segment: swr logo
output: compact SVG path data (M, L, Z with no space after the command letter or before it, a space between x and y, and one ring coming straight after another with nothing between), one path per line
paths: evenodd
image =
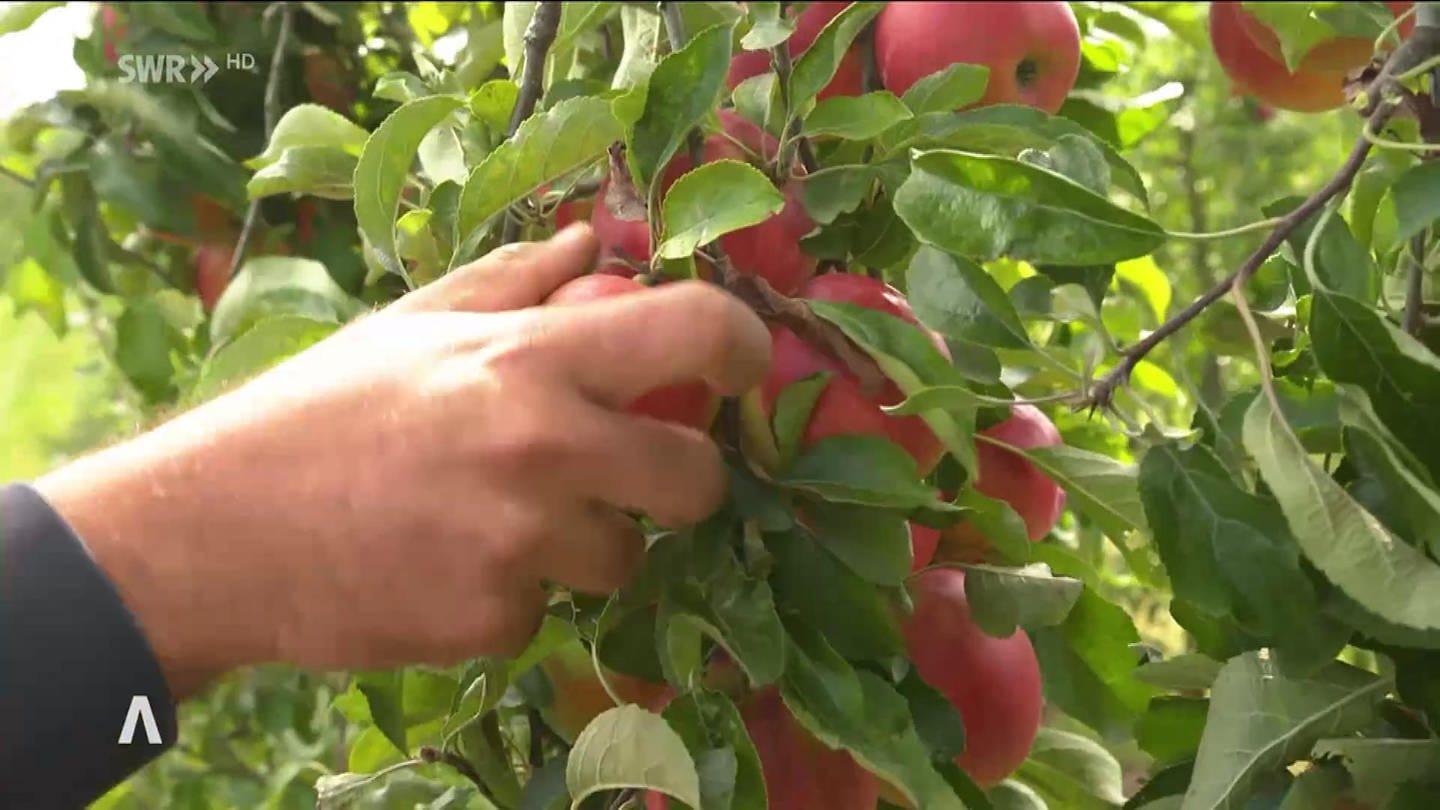
M179 84L208 82L220 68L208 55L187 57L176 54L124 54L119 57L117 64L123 75L122 82L127 83L137 82L144 84L166 83Z

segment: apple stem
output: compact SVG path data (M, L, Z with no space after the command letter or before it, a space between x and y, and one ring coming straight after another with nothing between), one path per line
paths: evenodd
M35 188L35 181L25 177L17 173L12 170L0 165L0 176L3 176L17 183L26 188L31 189Z
M293 5L288 2L277 3L280 21L264 93L265 142L268 143L283 112L280 94L281 79L293 24ZM260 198L250 200L236 245L232 253L227 278L233 281L243 263L246 251L259 218Z
M543 93L546 61L548 53L556 38L563 10L558 0L543 0L538 3L525 31L524 40L524 61L522 65L519 93L508 124L507 137L513 138L520 125L532 115ZM518 239L521 226L521 219L511 210L506 215L501 238L501 244L510 244Z
M1374 146L1369 137L1380 130L1397 111L1397 99L1388 97L1394 89L1392 76L1405 65L1413 65L1434 51L1436 43L1419 35L1422 29L1417 27L1415 36L1393 54L1364 93L1373 105L1360 137L1340 169L1319 189L1292 211L1280 219L1266 239L1237 270L1213 286L1192 303L1160 325L1157 329L1124 351L1119 363L1096 381L1078 399L1076 408L1110 408L1117 388L1128 380L1132 371L1145 356L1232 290L1238 295L1253 274L1286 240L1292 233L1332 199L1347 191Z

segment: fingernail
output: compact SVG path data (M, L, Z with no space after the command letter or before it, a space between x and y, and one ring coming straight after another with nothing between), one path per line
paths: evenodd
M551 239L550 242L561 244L569 244L588 237L588 234L591 229L589 223L576 221L570 224L556 233Z

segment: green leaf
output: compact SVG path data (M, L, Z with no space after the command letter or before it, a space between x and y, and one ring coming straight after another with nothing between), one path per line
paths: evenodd
M1147 663L1138 669L1134 677L1141 681L1170 691L1207 690L1211 688L1222 667L1222 663L1198 653L1186 653L1167 659Z
M849 140L868 140L881 134L897 123L911 117L911 112L898 98L886 91L877 91L858 96L835 96L821 101L805 119L803 131L806 136L818 138L829 136Z
M1208 705L1207 699L1172 696L1160 696L1153 699L1136 727L1136 739L1141 748L1161 763L1173 763L1195 758L1204 729Z
M397 254L395 227L401 196L421 141L434 126L464 104L463 100L447 96L433 96L406 103L386 118L365 143L354 173L355 212L358 225L374 250L381 265L386 271L402 277L406 274Z
M911 719L909 704L890 684L868 671L856 671L818 638L792 627L792 643L787 653L793 665L787 668L780 694L797 721L827 746L848 749L861 765L897 787L917 806L932 810L964 810L965 805L930 763L928 752Z
M717 518L692 532L654 543L650 553L664 555L659 563L666 576L660 607L674 615L682 615L722 645L757 687L776 682L784 669L784 630L776 610L774 597L769 584L746 571L736 557L730 539L734 527ZM668 632L664 622L657 622L657 631Z
M1287 69L1292 73L1297 72L1305 56L1317 45L1340 36L1353 36L1374 39L1392 18L1379 3L1357 3L1323 2L1270 4L1247 0L1241 4L1261 24L1271 29L1278 39Z
M60 181L65 212L70 221L70 239L58 240L63 243L68 241L74 263L83 278L98 291L104 293L115 293L115 287L109 264L110 249L113 244L101 216L94 188L86 177L76 174L66 174Z
M362 153L370 133L350 120L327 108L316 104L302 104L288 109L278 122L263 153L245 162L247 168L260 169L280 161L287 150L300 147L326 148L335 150L358 158Z
M1141 465L1141 496L1158 551L1169 573L1175 595L1218 619L1234 617L1244 629L1278 649L1282 665L1296 664L1302 672L1330 661L1348 639L1349 629L1327 620L1320 612L1320 599L1300 563L1300 552L1276 503L1243 490L1217 457L1202 445L1183 450L1171 442L1151 447Z
M403 104L428 94L429 90L423 80L411 73L400 71L395 71L384 75L377 80L373 94L374 98L392 101Z
M784 207L785 199L766 176L756 168L735 160L721 160L702 165L679 178L665 195L663 210L664 238L658 248L659 256L669 259L684 258L723 235L758 224L778 213Z
M1440 168L1429 162L1421 162L1412 167L1396 180L1391 190L1398 221L1394 242L1401 245L1440 218Z
M1403 536L1434 556L1440 552L1440 493L1436 492L1433 483L1412 470L1385 434L1379 433L1354 424L1344 429L1347 462L1355 466L1361 475L1375 482L1385 494L1386 501L1393 505L1393 515L1385 515L1389 529Z
M767 50L786 42L795 31L795 22L793 17L781 15L781 4L777 2L753 2L746 5L751 22L751 27L741 39L741 45L745 50L756 51Z
M930 113L943 113L969 106L982 98L988 85L989 68L983 65L956 63L919 79L902 96L903 103L915 115Z
M988 792L987 796L994 810L1049 810L1049 806L1041 796L1032 788L1021 782L1007 779L994 787Z
M700 807L700 788L695 763L686 749L682 738L659 716L632 704L608 710L597 717L582 731L570 753L566 770L566 782L572 801L572 810L578 810L586 797L601 791L628 788L641 788L662 792L693 807Z
M813 502L805 507L820 543L863 579L878 586L899 587L910 573L912 560L909 533L904 513L839 503Z
M366 699L371 717L375 725L400 752L408 752L404 711L404 685L406 673L403 669L384 672L366 672L354 674L353 679L357 688Z
M766 535L766 546L774 555L776 564L770 578L779 602L800 616L824 636L830 645L845 658L854 660L881 659L901 654L903 642L897 621L882 592L845 565L834 552L802 530Z
M1134 678L1137 656L1132 648L1140 639L1128 614L1118 606L1103 599L1091 588L1085 588L1062 626L1040 628L1030 633L1040 664L1047 701L1110 739L1128 739L1135 721L1148 703L1152 690ZM1059 574L1085 579L1080 562L1053 544L1037 544L1033 552L1036 558L1043 559Z
M1071 446L1037 447L1021 450L988 436L979 436L983 441L1025 456L1057 484L1065 490L1072 506L1093 521L1111 538L1121 540L1129 531L1146 531L1147 524L1138 489L1138 469L1109 457Z
M516 83L508 79L495 79L486 82L471 94L468 101L470 112L474 119L487 127L496 141L505 136L512 111L518 100L519 89Z
M896 688L908 702L918 735L925 744L933 762L951 762L964 751L965 737L964 725L959 711L946 696L925 681L912 665L903 679L896 683Z
M1016 775L1034 788L1052 807L1080 810L1112 808L1124 802L1121 766L1104 747L1083 736L1051 728L1041 728L1028 756Z
M1344 220L1339 215L1329 216L1324 230L1320 233L1315 253L1315 273L1321 285L1331 291L1363 300L1373 300L1378 292L1378 275L1369 253L1355 238ZM1298 263L1303 258L1305 250L1321 214L1317 212L1292 231L1287 241ZM1279 216L1289 213L1304 200L1300 197L1288 197L1262 208L1268 216Z
M354 195L353 181L357 164L356 158L347 153L330 147L312 146L286 148L279 160L258 170L245 187L251 200L273 195L292 193L309 195L328 199L343 200L351 199Z
M964 386L964 378L936 347L931 338L921 329L894 316L854 304L810 300L809 305L815 314L834 324L871 357L883 372L906 396L933 386ZM944 445L968 470L975 470L975 449L971 436L974 431L974 412L953 409L946 410L932 409L920 415Z
M731 55L731 47L734 23L713 26L697 34L682 48L669 54L658 63L651 75L643 112L630 135L627 154L633 179L638 189L644 190L647 199L663 168L680 149L692 129L700 125L719 102L725 91L725 78Z
M777 449L782 466L790 467L799 452L815 405L833 377L833 372L823 371L786 385L776 399L771 421Z
M25 30L48 10L65 5L60 2L16 2L5 4L0 10L0 36Z
M719 693L701 689L677 697L664 710L665 719L684 741L688 749L696 759L700 777L701 808L736 808L764 806L766 793L761 762L739 711L729 697ZM728 754L729 780L707 780L706 755L712 755L722 751Z
M334 321L318 321L302 316L282 315L259 321L207 358L186 397L187 401L194 404L210 399L237 383L253 377L324 339L339 327Z
M920 239L955 254L986 260L1007 257L1036 263L1101 264L1137 257L1153 251L1165 241L1164 230L1150 220L1125 210L1062 175L1011 158L958 151L934 151L917 154L912 160L912 171L895 196L895 210Z
M626 4L620 9L620 17L624 43L624 48L612 82L612 88L623 89L644 86L655 68L659 42L663 36L661 17L652 10Z
M622 135L622 126L615 116L610 102L595 97L579 97L566 100L526 120L513 137L488 154L472 171L465 183L457 214L455 252L451 261L452 267L468 259L481 230L490 219L546 183L573 172L602 157L611 144Z
M1035 108L1023 105L992 105L958 112L917 114L915 118L896 127L881 138L878 160L891 160L912 147L931 148L938 147L1016 156L1023 148L1046 149L1053 147L1061 135L1076 135L1090 139L1104 154L1118 185L1144 203L1148 203L1145 187L1139 173L1110 145L1096 137L1080 123L1062 116L1051 116Z
M955 504L969 510L965 519L1007 560L1020 564L1030 558L1031 544L1024 521L1009 503L1003 500L989 498L971 486L964 489ZM947 541L943 535L941 541L942 551Z
M779 484L812 493L828 501L908 511L926 509L957 511L937 499L936 491L916 480L914 460L902 449L885 438L867 435L837 435L820 440L806 450L777 479Z
M211 344L219 346L236 337L262 319L280 315L299 316L320 322L342 323L354 312L355 302L340 288L321 264L312 260L293 257L259 257L246 261L217 302L210 323Z
M876 17L885 6L884 2L856 2L850 4L827 23L812 43L794 63L790 81L790 96L792 112L802 109L829 84L855 39L869 22Z
M115 324L115 362L131 383L151 402L163 401L173 393L173 381L175 370L172 353L183 349L184 339L177 329L169 322L163 309L153 297L129 301Z
M1074 578L1053 576L1048 566L1042 563L1018 568L999 567L987 565L966 565L965 590L974 621L986 634L999 638L1008 638L1018 628L1029 630L1062 624L1084 589L1082 583Z
M906 275L907 291L917 317L928 326L951 338L1003 348L1031 349L1029 337L1009 299L996 281L981 267L968 259L952 255L930 246L922 246L912 259Z
M1314 746L1313 755L1323 758L1337 758L1344 763L1353 779L1353 795L1357 800L1378 807L1394 807L1387 803L1402 784L1413 781L1433 783L1435 774L1440 773L1440 745L1433 739L1365 738L1340 738L1318 740Z
M1357 732L1375 719L1376 707L1390 687L1389 681L1338 661L1312 677L1288 678L1259 653L1246 653L1226 663L1214 686L1191 784L1181 810L1207 810L1240 806L1260 779L1306 755L1318 739Z
M1309 331L1316 360L1325 374L1336 382L1352 384L1365 391L1383 423L1426 465L1432 476L1440 476L1440 422L1432 417L1440 410L1440 359L1373 309L1349 297L1317 290L1311 300Z
M1440 629L1440 569L1414 548L1396 541L1390 533L1312 460L1283 419L1277 415L1268 398L1261 396L1251 405L1244 422L1244 444L1256 462L1265 481L1275 495L1302 551L1323 574L1368 610L1393 623L1420 629Z
M825 168L802 178L803 199L806 210L815 222L822 225L832 223L841 214L855 211L864 203L870 192L878 175L873 167L865 165L845 165Z

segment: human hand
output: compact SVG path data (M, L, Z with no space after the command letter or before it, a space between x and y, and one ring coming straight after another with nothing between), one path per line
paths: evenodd
M243 664L277 660L314 668L374 668L518 652L537 628L546 600L541 582L551 581L589 592L607 592L625 584L643 555L643 537L624 511L640 511L671 527L700 521L718 506L727 482L718 448L700 431L623 413L627 402L656 387L702 379L724 394L738 393L761 381L769 362L769 334L747 307L713 286L686 282L575 307L535 306L594 261L595 237L583 224L544 242L504 248L355 323L246 384L148 433L58 470L35 485L80 534L144 629L178 698L192 692L211 676Z

